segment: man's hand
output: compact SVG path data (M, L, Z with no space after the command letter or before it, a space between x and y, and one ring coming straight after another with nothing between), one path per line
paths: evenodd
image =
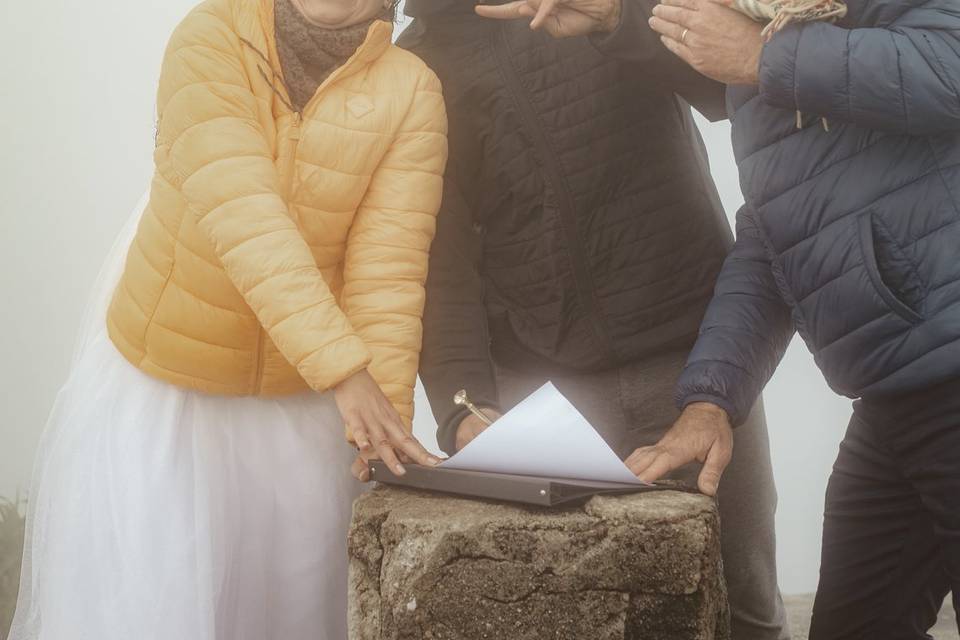
M352 470L358 479L365 480L358 472L360 460L381 459L399 476L406 472L400 460L412 461L425 466L434 466L440 463L439 459L430 454L405 428L399 415L368 372L363 370L340 383L334 390L336 404L347 427L351 431L360 453L360 458L354 463Z
M705 76L728 85L756 85L759 81L759 67L763 46L761 25L739 12L724 5L724 0L661 0L662 4L654 8L650 24L651 28L661 34L661 39L667 48Z
M733 433L729 418L724 409L709 403L694 403L688 405L675 424L657 445L638 449L625 461L629 469L643 481L654 482L670 472L694 461L704 462L697 484L701 492L710 496L716 495L722 474L730 462L733 450Z
M475 8L477 14L483 17L502 20L531 19L530 27L535 30L542 28L555 38L562 38L587 35L596 32L613 32L620 23L622 0L517 0L501 5L479 5Z
M471 414L464 419L457 428L455 445L458 452L465 447L481 433L490 427L477 417ZM502 417L500 413L487 409L483 409L484 413L494 421Z

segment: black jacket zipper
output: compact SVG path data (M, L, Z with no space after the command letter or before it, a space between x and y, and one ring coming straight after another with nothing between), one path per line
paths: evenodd
M539 156L543 159L543 167L545 178L557 195L561 226L569 254L579 303L590 320L598 345L604 352L611 363L618 363L609 332L601 316L592 275L582 245L575 205L556 152L552 147L526 91L522 85L510 55L510 44L506 25L491 31L491 44L506 83L523 120L532 137Z

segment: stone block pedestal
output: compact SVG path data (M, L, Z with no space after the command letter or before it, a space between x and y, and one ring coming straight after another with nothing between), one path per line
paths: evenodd
M531 639L612 640L728 640L729 621L720 555L718 515L712 499L674 491L594 498L579 506L550 511L380 486L356 502L350 536L350 640L522 640Z

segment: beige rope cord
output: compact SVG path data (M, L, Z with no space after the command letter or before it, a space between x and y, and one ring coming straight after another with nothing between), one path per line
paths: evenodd
M727 0L726 4L731 7L760 22L769 22L762 33L767 41L776 33L791 23L813 21L835 21L844 17L847 13L847 5L841 0Z

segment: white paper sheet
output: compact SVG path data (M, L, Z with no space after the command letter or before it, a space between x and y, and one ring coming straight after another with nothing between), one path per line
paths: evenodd
M487 429L461 451L440 465L445 468L478 471L636 484L645 484L635 477L582 415L550 382L531 395Z

